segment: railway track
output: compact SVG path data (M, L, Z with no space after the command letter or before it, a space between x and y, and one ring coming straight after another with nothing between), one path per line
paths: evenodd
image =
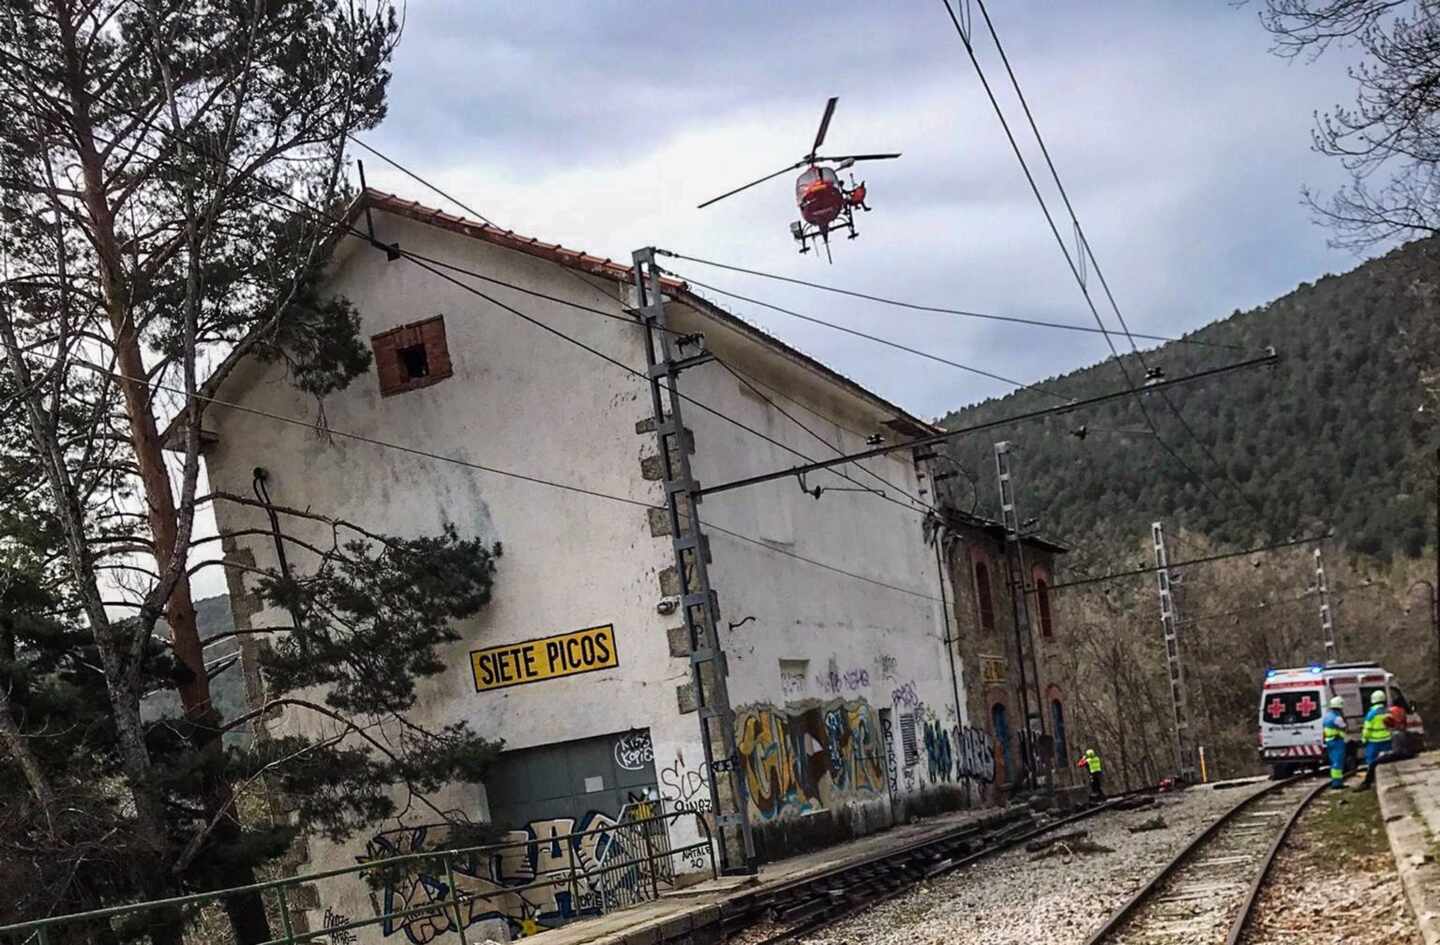
M1296 776L1248 797L1227 810L1150 879L1132 898L1112 913L1103 926L1090 936L1085 945L1195 945L1199 943L1239 943L1276 853L1303 810L1329 783Z
M1046 821L1027 809L1011 811L947 835L887 853L820 878L771 891L725 922L727 936L766 925L769 934L755 945L786 945L824 927L840 923L903 893L929 878L965 867L1102 812L1113 809L1132 796L1154 791L1143 789L1112 798L1109 802L1088 808L1064 818Z

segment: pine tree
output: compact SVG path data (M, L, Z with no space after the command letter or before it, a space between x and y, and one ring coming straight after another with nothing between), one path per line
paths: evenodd
M386 0L212 0L167 5L148 0L0 0L0 410L5 414L0 449L0 589L25 595L8 618L0 680L8 699L0 715L11 749L3 777L26 790L0 813L44 838L56 864L79 855L95 835L55 815L79 789L75 807L117 839L125 861L103 881L28 900L28 914L247 883L304 828L341 837L452 781L475 781L499 747L463 723L430 729L410 720L417 680L440 671L439 648L457 639L451 622L475 615L489 601L500 549L450 527L436 536L388 536L314 510L274 510L279 541L298 547L294 524L323 518L336 538L309 569L256 575L262 597L294 618L266 631L269 704L254 710L322 714L338 738L281 737L257 742L249 752L225 751L221 737L250 718L222 719L212 704L190 590L201 424L210 402L199 395L202 364L215 385L246 356L284 361L291 383L320 400L368 370L369 358L352 304L320 290L349 195L343 183L346 137L382 119L399 17ZM242 823L236 801L262 778L303 805L298 827ZM224 903L240 945L272 938L259 897L247 894ZM156 945L177 943L184 917L170 914L141 928L93 930L95 936L146 933ZM145 722L139 701L157 687L176 690L183 714ZM179 434L179 475L169 474L159 433L172 419ZM82 742L38 737L64 721ZM322 686L322 698L300 699L295 690ZM255 503L250 497L216 495L206 501ZM86 775L81 759L92 757L102 778Z

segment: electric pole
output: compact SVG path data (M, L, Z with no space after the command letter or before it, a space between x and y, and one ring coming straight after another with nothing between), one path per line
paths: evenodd
M1003 441L994 444L998 489L1007 548L1006 559L1009 585L1014 606L1015 632L1020 678L1021 703L1025 718L1025 736L1022 742L1022 756L1032 788L1036 785L1036 765L1033 753L1033 742L1037 731L1042 737L1045 733L1044 706L1030 624L1028 605L1028 589L1018 515L1012 486L1009 442ZM1029 689L1032 680L1035 688L1035 709L1032 714ZM1030 654L1031 664L1027 679L1026 654Z
M680 584L680 608L687 632L692 679L722 868L726 874L755 872L755 856L746 785L736 745L734 712L729 702L726 659L718 633L719 605L708 576L708 545L699 518L699 486L692 474L689 456L694 449L683 423L678 377L683 370L714 359L702 351L677 358L675 349L684 345L686 340L673 341L667 327L660 272L653 247L633 253L638 309L645 328L645 343L650 391L677 576Z
M1159 594L1162 628L1165 644L1174 718L1174 748L1177 770L1181 779L1193 782L1195 772L1191 752L1191 738L1186 687L1178 635L1178 618L1173 600L1167 551L1162 522L1152 522L1152 534Z
M1319 611L1324 651L1324 660L1328 663L1335 662L1338 658L1332 614L1329 600L1328 585L1324 569L1321 549L1317 547L1314 552L1315 566L1315 588L1320 600Z

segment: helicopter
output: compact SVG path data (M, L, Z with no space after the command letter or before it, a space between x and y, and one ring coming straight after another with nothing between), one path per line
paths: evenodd
M818 243L823 243L829 260L833 263L828 236L833 231L848 230L848 239L858 237L854 222L854 210L867 211L871 209L865 202L867 192L865 182L856 183L852 173L849 187L840 181L837 172L847 170L857 162L900 158L901 153L890 153L832 156L821 156L817 153L823 144L839 97L829 97L811 151L795 163L698 205L700 209L798 168L805 167L795 183L796 200L802 219L790 224L791 234L800 245L799 253L807 253Z

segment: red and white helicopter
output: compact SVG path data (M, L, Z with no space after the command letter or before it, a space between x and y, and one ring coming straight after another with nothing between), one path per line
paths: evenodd
M850 169L856 162L899 158L901 153L818 156L839 98L831 96L827 103L811 152L795 163L698 205L700 209L802 166L806 168L796 180L796 199L802 219L791 224L792 235L800 244L799 253L809 252L813 241L822 241L830 258L829 236L831 231L848 230L850 240L857 237L853 215L856 209L868 212L865 181L856 184L852 175L848 189L835 172Z

